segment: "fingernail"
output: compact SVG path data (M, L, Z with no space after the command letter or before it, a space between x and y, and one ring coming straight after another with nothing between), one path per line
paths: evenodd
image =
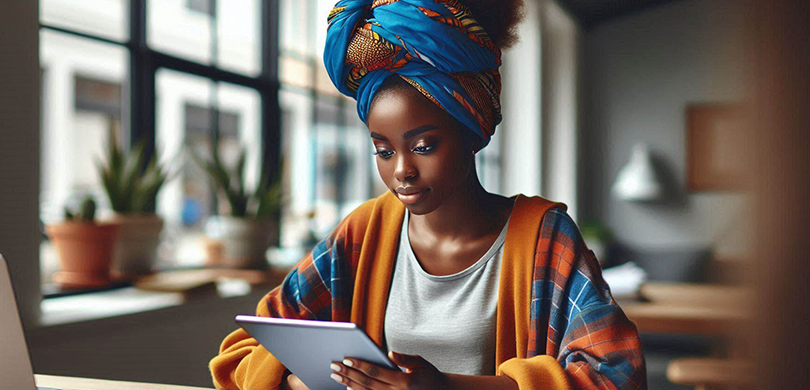
M348 359L344 359L343 362L343 364L349 367L353 367L353 363L349 360Z
M341 371L341 367L339 365L332 363L331 365L330 363L330 368L335 371L339 372Z
M342 378L339 375L335 374L331 374L331 378L340 383L342 382Z
M347 390L354 390L350 387L347 387Z

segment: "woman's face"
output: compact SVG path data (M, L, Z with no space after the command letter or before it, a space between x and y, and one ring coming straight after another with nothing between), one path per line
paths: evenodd
M413 214L424 215L436 209L465 184L474 162L472 151L466 145L455 120L416 90L409 91L395 90L382 93L376 97L367 119L370 134L376 150L376 158L379 174L387 186Z

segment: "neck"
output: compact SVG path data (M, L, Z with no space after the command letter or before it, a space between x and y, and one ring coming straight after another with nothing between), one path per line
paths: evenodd
M481 184L474 169L472 169L468 177L467 184L459 187L440 207L426 215L411 215L411 226L418 232L429 232L432 236L450 239L459 239L479 237L492 231L492 226L501 223L504 202L504 198L487 192Z

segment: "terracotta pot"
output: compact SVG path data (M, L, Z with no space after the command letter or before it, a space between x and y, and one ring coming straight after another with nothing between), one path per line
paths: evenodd
M112 260L117 234L117 226L109 223L67 222L59 224L46 226L46 231L59 255L61 271L54 275L54 281L65 288L76 288L99 287L111 283L110 273Z
M230 268L264 269L268 267L266 252L278 230L273 220L266 219L240 218L225 216L208 217L205 226L206 237L220 244L221 248L216 251L220 259L208 259L208 263Z
M157 251L160 241L160 234L164 224L162 219L154 214L115 214L110 222L118 227L118 237L113 259L112 268L115 273L123 277L132 277L152 273L157 257Z

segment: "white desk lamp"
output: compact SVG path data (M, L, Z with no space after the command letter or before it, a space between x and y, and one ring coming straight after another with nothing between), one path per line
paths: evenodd
M652 201L660 199L663 192L661 183L652 163L650 152L646 144L642 143L637 143L633 148L630 160L619 172L615 182L612 188L612 192L618 199L630 201Z

